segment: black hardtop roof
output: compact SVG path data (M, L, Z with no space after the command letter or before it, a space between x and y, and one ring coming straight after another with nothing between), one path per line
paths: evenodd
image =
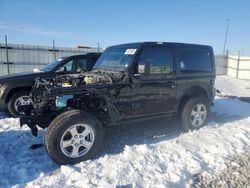
M125 46L130 47L135 47L139 48L145 45L156 45L154 44L163 45L169 45L181 48L207 48L212 49L212 47L208 45L195 44L185 43L169 42L163 42L157 41L159 42L155 41L157 42L140 42L128 43L116 45L110 46L111 47L127 47Z

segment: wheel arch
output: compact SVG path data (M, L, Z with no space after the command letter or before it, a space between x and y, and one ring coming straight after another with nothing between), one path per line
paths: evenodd
M186 91L182 96L180 101L178 105L178 111L181 112L181 110L182 110L184 106L190 98L197 97L206 97L204 98L209 99L209 97L206 91L203 87L199 86L194 86L192 87L191 87L187 90Z

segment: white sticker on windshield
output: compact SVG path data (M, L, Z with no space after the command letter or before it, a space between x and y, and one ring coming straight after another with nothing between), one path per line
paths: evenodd
M127 49L124 54L127 55L134 55L137 49Z

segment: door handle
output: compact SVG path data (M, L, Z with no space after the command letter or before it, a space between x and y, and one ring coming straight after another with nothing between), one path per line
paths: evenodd
M167 85L171 85L170 86L173 90L175 87L175 82L173 81L169 81L168 80Z

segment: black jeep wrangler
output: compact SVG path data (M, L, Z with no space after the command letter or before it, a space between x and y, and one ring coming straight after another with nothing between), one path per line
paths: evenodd
M68 76L60 79L49 81L37 78L31 96L34 102L34 105L20 106L18 110L26 114L26 117L22 117L20 121L22 125L27 124L31 129L33 134L37 136L37 126L44 128L48 127L45 138L45 147L50 157L58 164L74 164L91 158L101 148L103 139L105 127L113 125L119 125L122 121L143 119L158 116L156 117L166 116L170 117L179 116L183 127L185 131L196 129L204 126L207 122L210 111L210 105L213 104L214 96L215 71L213 50L210 46L189 44L157 42L144 42L119 45L107 48L97 61L93 70L82 74L75 78Z

